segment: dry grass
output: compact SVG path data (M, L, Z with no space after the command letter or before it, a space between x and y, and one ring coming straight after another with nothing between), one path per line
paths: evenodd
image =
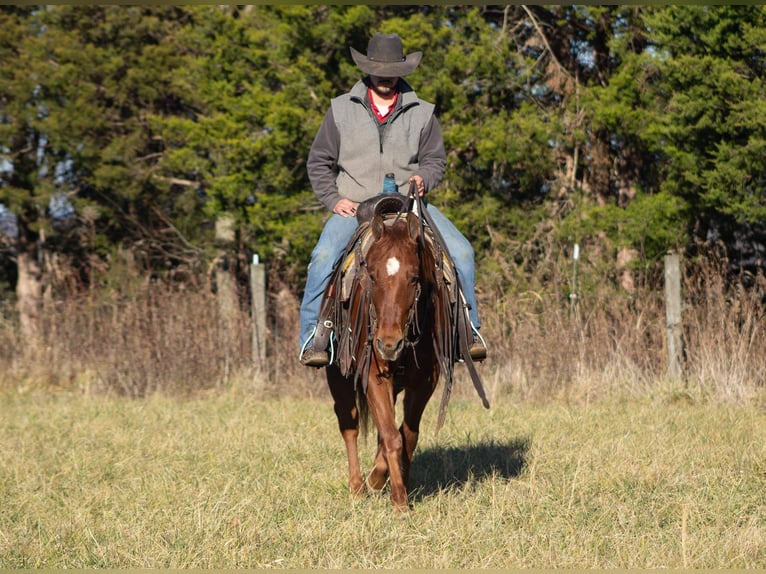
M87 393L110 392L133 397L144 397L158 392L180 395L222 387L233 373L250 364L247 326L245 314L233 326L220 319L214 295L203 292L174 291L160 284L137 288L129 293L110 293L104 297L72 299L48 305L42 315L39 340L31 342L22 341L10 320L4 324L5 337L10 343L9 352L0 353L0 363L5 362L6 373L26 387L77 388Z
M345 458L321 371L305 370L295 362L298 303L285 291L274 298L268 364L259 372L252 366L248 312L223 327L214 296L151 285L106 298L64 302L47 308L39 341L22 345L12 319L0 319L0 451L14 455L0 457L0 568L208 567L223 568L549 568L763 568L766 563L766 397L763 386L766 355L762 290L728 289L713 266L693 274L684 286L685 381L669 381L665 375L663 307L657 295L582 297L576 309L551 292L528 293L483 301L484 333L491 342L491 357L481 368L493 407L483 411L461 367L444 430L433 436L438 401L429 406L413 471L413 513L395 520L386 497L351 499L346 491ZM363 466L369 467L374 440L363 444Z
M762 568L766 562L766 413L762 407L723 405L666 388L642 399L614 398L591 404L515 404L503 399L487 412L476 401L453 400L445 429L434 437L436 405L430 405L413 469L413 513L397 519L386 497L351 498L345 488L345 455L328 401L294 399L257 401L234 387L211 398L188 400L156 397L142 400L45 393L3 395L0 420L0 450L15 455L0 458L0 568L517 568ZM374 440L363 444L363 466L369 468Z
M285 289L271 298L267 363L253 369L250 318L245 307L233 321L221 321L215 296L209 293L175 290L160 284L144 285L128 291L50 304L44 311L39 341L23 342L10 315L0 316L0 387L77 389L85 393L114 393L139 398L157 393L178 396L219 390L229 386L233 378L249 381L252 390L264 396L325 397L323 374L304 369L297 362L296 344L299 301ZM484 378L494 397L511 396L515 399L538 401L551 399L584 400L626 392L642 395L666 379L665 320L662 295L645 287L630 296L603 289L582 295L574 307L554 290L482 298L483 333L490 343L490 358L483 367ZM684 291L685 385L723 402L746 402L763 390L766 373L766 332L764 322L763 284L748 290L725 285L722 268L705 261L688 270ZM464 376L458 367L459 392Z

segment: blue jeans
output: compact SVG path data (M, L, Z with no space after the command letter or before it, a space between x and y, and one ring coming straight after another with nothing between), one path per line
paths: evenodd
M300 310L299 350L300 350L312 335L318 321L323 295L336 265L342 257L345 249L357 227L356 217L343 217L333 213L326 224L312 253L308 269L308 275ZM435 206L428 204L427 209L434 223L443 237L449 252L455 264L456 269L469 310L469 318L475 328L480 329L475 292L475 277L474 252L470 243L458 230Z

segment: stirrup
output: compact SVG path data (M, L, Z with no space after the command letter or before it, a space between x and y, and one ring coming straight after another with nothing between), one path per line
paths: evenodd
M310 335L304 343L299 352L299 360L303 365L320 368L333 363L335 359L335 350L334 337L332 334L329 338L329 355L326 349L315 349L313 346L314 336L317 330L316 325Z
M469 347L469 352L473 361L482 361L487 358L488 350L486 342L474 325L469 320L472 334L472 341Z
M468 346L468 352L473 362L480 362L486 359L488 354L488 350L485 339L482 336L472 323L469 323L471 328L472 339ZM465 363L465 358L461 356L457 362L461 363Z
M305 366L319 368L329 366L329 359L327 351L317 351L310 346L299 361Z

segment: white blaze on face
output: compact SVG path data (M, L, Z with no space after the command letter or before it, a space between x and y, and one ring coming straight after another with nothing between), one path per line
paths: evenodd
M396 274L400 267L400 263L396 257L392 257L387 260L386 265L387 276L392 276Z

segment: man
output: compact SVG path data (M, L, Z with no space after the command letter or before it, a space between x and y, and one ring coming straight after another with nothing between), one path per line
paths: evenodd
M446 166L446 155L440 127L434 113L434 105L418 98L412 88L401 78L415 70L423 57L420 51L404 56L401 39L395 34L376 34L369 42L366 56L351 47L352 59L366 76L347 93L334 98L312 145L307 162L308 175L317 198L332 213L312 253L300 315L300 359L305 366L324 367L330 362L327 348L313 348L312 342L319 316L322 297L334 269L357 226L355 215L359 203L382 192L384 174L394 173L400 193L407 195L411 182L415 182L418 193L422 196L441 182ZM470 351L473 360L483 360L486 356L486 347L478 332L480 326L474 289L474 252L469 242L437 208L428 204L428 211L443 237L454 262L464 293L475 335Z

